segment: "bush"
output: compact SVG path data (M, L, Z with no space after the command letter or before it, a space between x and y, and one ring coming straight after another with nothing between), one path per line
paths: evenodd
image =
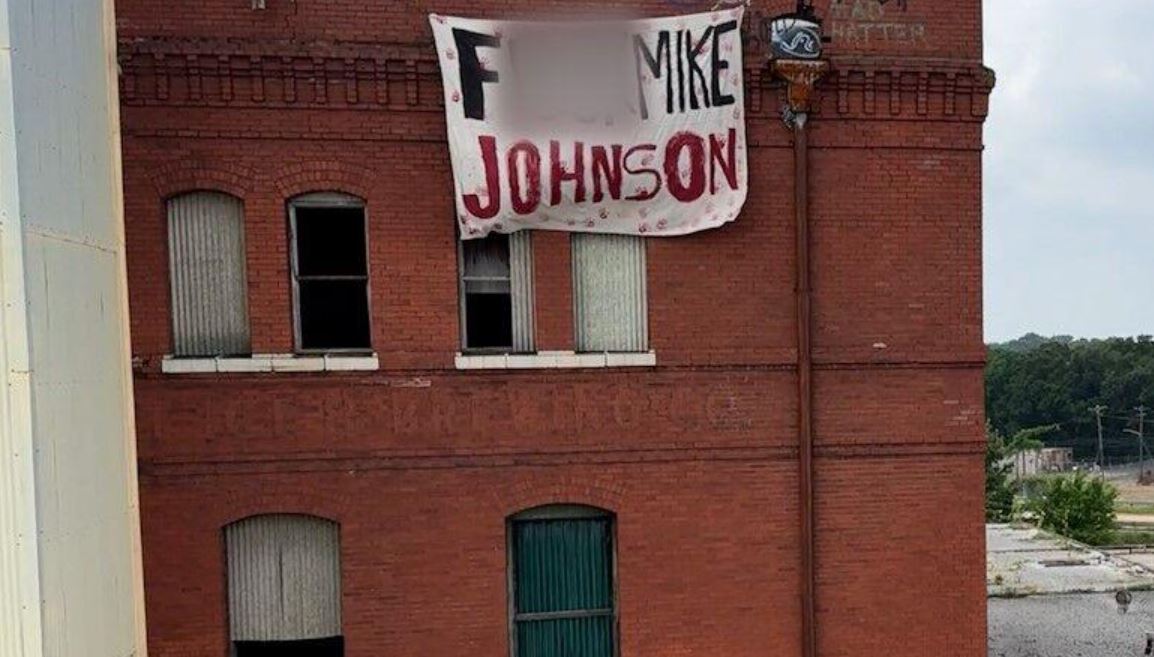
M1035 514L1042 528L1084 543L1093 544L1104 544L1113 540L1115 528L1115 504L1117 492L1113 486L1101 478L1089 477L1082 472L1072 475L1048 478L1040 481L1036 496L1029 502L1028 509Z
M1012 516L1015 494L1011 478L1012 465L1007 463L1008 451L1003 440L997 435L991 432L988 440L985 464L986 476L985 492L986 496L986 522L1000 523L1009 522Z

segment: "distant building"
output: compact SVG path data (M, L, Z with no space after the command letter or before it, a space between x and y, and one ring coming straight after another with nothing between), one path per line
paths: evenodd
M1042 474L1067 472L1073 469L1075 465L1073 448L1057 448L1049 447L1022 451L1004 462L1013 466L1013 473L1016 478L1025 478Z
M761 19L796 5L778 0L751 12L745 75L750 157L750 201L733 225L684 238L610 240L543 231L462 243L457 240L441 81L426 12L493 17L534 10L539 3L295 0L120 1L119 17L129 265L150 657L246 657L297 647L316 655L540 657L800 656L807 610L814 609L820 655L985 655L984 452L981 227L982 128L993 77L982 67L981 2L824 2L832 73L820 84L812 122L814 542L803 531L799 317L792 136L780 121L785 95L757 55ZM645 0L632 5L651 14L710 9L714 2ZM806 546L814 549L815 589L806 595Z

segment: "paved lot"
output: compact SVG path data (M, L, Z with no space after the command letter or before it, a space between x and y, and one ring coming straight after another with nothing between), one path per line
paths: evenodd
M987 526L987 588L991 596L1016 596L1081 592L1113 592L1121 588L1154 588L1154 574L1130 560L1087 549L1035 529L1016 528L1004 525Z
M1143 655L1145 647L1145 632L1154 630L1154 592L1136 592L1129 613L1120 616L1112 594L1048 595L1017 599L990 599L989 604L989 657L1123 657Z
M1112 556L1084 548L1036 530L991 525L987 530L988 559L987 575L989 622L989 653L991 657L1112 657L1139 656L1144 654L1146 632L1154 632L1154 592L1140 590L1154 588L1154 574L1134 563L1131 557ZM1122 587L1134 590L1132 603L1127 614L1120 614L1113 594Z

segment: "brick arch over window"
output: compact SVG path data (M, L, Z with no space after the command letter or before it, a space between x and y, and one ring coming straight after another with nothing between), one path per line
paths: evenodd
M152 174L151 178L160 198L166 199L186 193L198 191L216 191L226 193L243 200L252 194L258 183L256 170L234 163L207 163L193 160L175 162L161 167Z
M512 489L498 494L492 501L493 505L502 517L510 518L527 510L553 506L580 506L604 510L609 513L613 513L620 508L625 497L623 490L620 485L567 478L538 482L522 482Z
M254 518L271 515L303 516L315 518L341 525L342 515L322 498L318 496L307 495L302 493L301 498L289 506L284 505L282 500L273 494L253 496L242 503L222 508L214 520L214 524L218 524L220 529Z
M273 177L273 184L280 196L287 200L307 194L321 192L339 192L356 196L367 201L377 174L369 169L348 163L335 161L311 161L291 165L286 167Z

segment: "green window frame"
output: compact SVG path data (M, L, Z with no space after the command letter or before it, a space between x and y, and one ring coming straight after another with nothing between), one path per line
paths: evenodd
M616 586L615 517L607 511L585 506L550 506L527 511L511 517L508 526L510 652L512 657L615 657L618 653L618 611Z

